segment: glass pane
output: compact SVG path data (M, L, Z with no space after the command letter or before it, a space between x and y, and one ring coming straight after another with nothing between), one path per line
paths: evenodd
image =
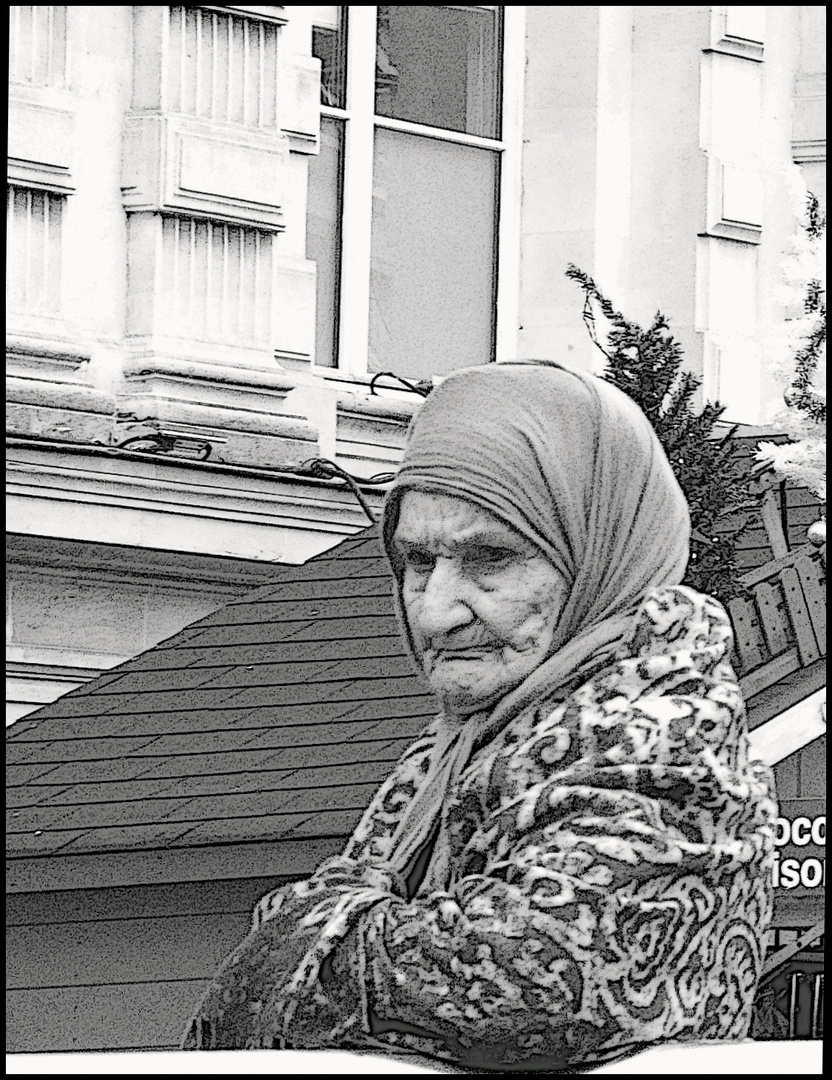
M343 121L328 117L321 117L320 153L309 157L309 184L308 188L306 246L307 258L317 263L316 296L316 364L331 367L337 365L338 311L340 271Z
M327 19L327 25L313 25L312 55L322 61L321 76L321 104L345 109L346 68L346 42L345 7L325 9L327 13L332 12L335 18Z
M376 111L378 115L491 138L499 138L500 36L500 9L435 6L379 6L377 28Z
M376 130L373 202L369 370L389 370L406 377L424 378L492 360L494 347L495 263L498 156L496 152L384 129Z

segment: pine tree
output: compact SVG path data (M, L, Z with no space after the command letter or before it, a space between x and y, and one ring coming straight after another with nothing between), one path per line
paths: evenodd
M681 370L684 358L681 346L671 335L666 318L658 311L646 329L625 318L602 293L592 278L570 263L565 275L584 291L583 319L592 339L608 361L602 377L628 394L641 407L656 431L690 507L692 530L691 555L685 583L724 602L748 594L740 579L743 572L737 565L737 540L748 524L748 511L759 505L759 496L753 492L754 480L736 456L735 426L720 438L713 437L715 425L725 411L719 403L707 403L696 412L694 399L701 380L689 372ZM595 316L597 309L609 324L605 344L598 339Z

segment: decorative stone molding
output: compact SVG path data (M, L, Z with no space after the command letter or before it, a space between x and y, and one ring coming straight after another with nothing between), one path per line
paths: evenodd
M827 159L827 139L805 139L803 140L793 140L792 145L792 157L794 162L799 164L813 162L825 163Z
M108 394L81 383L70 383L9 376L6 384L7 402L82 412L98 413L112 416L114 411L114 399Z
M763 185L761 173L752 165L725 163L714 154L708 156L708 219L706 235L755 244L760 243L763 218Z
M394 399L375 396L362 396L343 392L338 394L336 421L336 455L343 467L360 475L369 476L376 472L396 470L402 458L408 428L411 420L421 403L418 399Z
M320 134L320 60L296 52L280 67L278 73L279 80L278 89L281 128L288 139L290 148L294 153L313 154L318 153Z
M311 363L315 349L316 263L307 259L281 255L275 257L275 300L276 310L274 343L272 354L277 362L289 369L307 369Z
M212 460L201 462L157 461L152 455L128 454L112 448L66 447L21 443L7 448L7 489L9 518L18 534L74 540L299 565L369 524L354 495L340 482L277 475L261 470L232 467ZM364 496L378 510L384 492L369 489ZM271 466L279 469L281 462L273 459Z
M68 342L59 344L52 340L11 336L6 337L6 363L7 375L25 379L35 379L58 382L71 382L78 381L78 377L89 362L90 357L88 351L78 348L74 343Z
M304 412L293 407L291 399L292 382L282 373L250 369L232 370L226 366L180 361L151 356L128 360L125 372L125 386L118 400L116 441L120 443L148 432L203 440L211 445L211 460L232 464L295 465L319 455L318 430Z
M284 6L260 6L238 5L198 5L202 10L230 14L234 14L280 26L285 25L287 21L286 10Z
M134 114L125 118L122 186L124 206L128 212L147 211L198 215L216 220L243 223L272 231L284 228L282 211L283 171L288 147L271 137L253 132L239 133L213 127L188 118Z
M8 400L6 406L6 430L14 436L54 440L62 442L111 445L113 422L111 407L105 411L101 402L101 411L95 411L93 407L96 403L92 392L76 403L84 408L64 408L44 387L42 403L36 402L36 392L19 390L19 396L30 396L32 401Z
M795 84L792 145L794 161L799 163L810 162L826 162L826 75L818 73L801 75L797 79Z
M761 6L728 5L711 7L711 36L710 47L713 51L744 58L753 61L762 62L764 53L766 9Z
M6 414L6 431L13 435L57 439L62 441L110 443L114 409L113 397L83 382L90 357L84 351L70 345L30 338L12 337L7 343Z
M69 110L14 96L9 101L7 180L9 184L40 189L61 194L67 194L76 190L72 175L72 146L74 115Z

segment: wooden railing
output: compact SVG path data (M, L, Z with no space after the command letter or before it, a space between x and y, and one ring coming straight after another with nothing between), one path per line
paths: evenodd
M823 570L816 558L812 558L813 547L806 545L747 573L742 580L751 593L750 598L732 600L728 606L734 627L736 648L735 660L746 699L753 696L799 669L808 666L826 655L826 606Z

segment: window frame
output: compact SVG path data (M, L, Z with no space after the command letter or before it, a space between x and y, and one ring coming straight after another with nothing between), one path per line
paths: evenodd
M341 230L336 367L312 364L312 373L332 381L369 382L375 374L369 371L370 296L374 134L377 127L487 149L498 154L496 260L495 361L516 358L519 305L520 249L520 217L523 86L525 63L525 8L503 6L501 124L501 139L490 139L375 114L375 75L377 6L348 6L346 12L346 100L344 109L320 104L321 116L334 118L343 124L341 191ZM494 6L477 6L494 11Z

